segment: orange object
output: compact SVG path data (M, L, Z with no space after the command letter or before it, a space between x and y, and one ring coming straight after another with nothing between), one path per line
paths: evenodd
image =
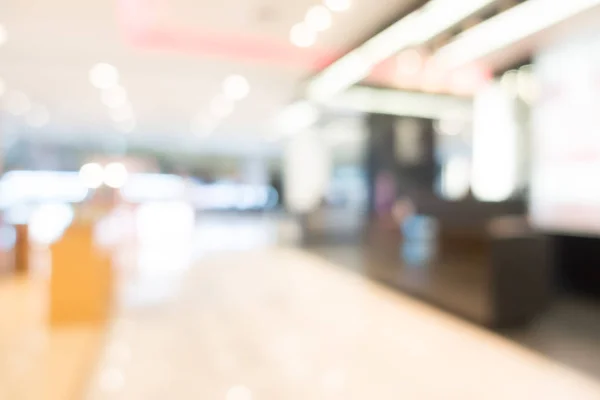
M110 315L113 289L113 270L110 256L95 247L93 235L93 224L81 223L74 224L66 230L64 236L51 247L52 259L52 270L50 286L50 325L58 325L76 323L105 323Z
M29 261L29 253L30 249L29 242L29 236L28 225L24 224L15 226L16 232L16 240L14 252L15 270L17 273L24 274L28 273L30 269Z

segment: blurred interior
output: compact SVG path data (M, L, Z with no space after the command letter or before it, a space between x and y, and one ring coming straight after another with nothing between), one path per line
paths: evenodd
M205 399L209 400L416 399L599 399L600 393L600 0L401 0L378 4L364 0L224 1L156 0L72 1L3 0L0 4L0 400Z

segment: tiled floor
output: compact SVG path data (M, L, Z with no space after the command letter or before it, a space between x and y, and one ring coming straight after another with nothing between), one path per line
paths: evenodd
M175 228L148 236L140 242L140 251L122 261L137 259L124 274L120 305L106 336L106 346L100 346L102 337L98 330L50 331L42 329L39 309L44 291L30 283L11 283L0 288L0 373L0 399L14 400L125 400L204 399L208 400L419 399L600 399L600 385L588 378L499 337L421 303L380 286L319 257L276 242L283 232L294 234L293 227L266 220L257 221L200 219L194 238L178 236ZM96 350L103 348L83 398L77 391ZM12 359L35 364L17 375ZM23 332L44 332L29 337Z

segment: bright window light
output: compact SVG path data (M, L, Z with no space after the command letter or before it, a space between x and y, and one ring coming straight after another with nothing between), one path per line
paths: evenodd
M326 7L335 12L343 12L349 10L351 6L351 1L349 0L324 0L324 3Z
M121 163L115 162L107 165L104 169L104 183L109 187L118 189L123 187L127 181L128 177L128 173L126 167Z
M436 58L450 67L455 67L469 63L508 46L540 31L594 7L600 5L600 0L570 0L566 1L546 0L529 0L514 7L466 31L449 44L441 48L436 54Z
M223 90L226 97L232 100L238 101L244 99L249 95L250 90L250 86L247 79L240 75L231 75L224 80L223 86Z
M376 65L404 49L422 44L454 26L480 10L494 3L496 0L432 0L422 7L400 20L359 47L337 61L314 78L308 85L307 93L310 100L323 101L365 78ZM361 62L355 65L355 61L348 63L347 58L352 58Z
M316 41L316 32L303 23L300 23L293 26L290 32L290 41L295 45L299 47L309 47L313 45Z
M315 5L309 9L306 15L305 19L305 23L308 27L314 31L322 32L330 28L332 24L332 17L329 9L321 5Z
M4 175L0 181L0 208L4 209L17 205L21 205L30 203L37 204L41 202L62 202L77 203L83 201L86 197L88 193L88 188L84 186L81 179L76 172L42 171L9 171Z
M94 66L90 71L89 77L91 84L95 87L99 89L107 89L117 85L119 80L119 74L117 68L109 64L105 63L99 63Z
M451 200L457 200L465 197L468 193L470 185L470 178L471 172L469 160L462 157L453 157L444 164L442 173L441 192L444 197Z
M483 201L503 201L508 199L516 190L518 182L518 143L519 129L517 123L515 98L510 94L499 84L492 84L487 88L481 91L475 98L473 126L472 188L476 198Z
M132 174L120 192L125 200L131 202L137 202L141 203L151 201L164 201L171 200L176 201L184 198L186 190L186 183L183 178L175 175L159 174Z

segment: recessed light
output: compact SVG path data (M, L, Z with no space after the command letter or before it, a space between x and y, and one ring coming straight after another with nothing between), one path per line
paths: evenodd
M300 23L293 26L290 32L290 41L295 45L299 47L309 47L313 45L316 41L316 33L306 25L304 23Z
M231 75L224 80L223 86L223 90L226 97L232 100L241 100L248 96L250 90L250 86L246 78L240 75Z
M311 29L315 31L324 31L330 28L332 24L332 20L331 13L327 7L320 5L315 5L309 9L306 15L305 20L305 24Z
M327 7L332 11L336 12L340 12L347 11L351 6L351 1L349 0L325 0L324 2Z
M89 77L92 85L97 88L102 89L107 89L117 85L119 80L119 74L117 68L109 64L105 63L99 63L94 66L90 71Z

